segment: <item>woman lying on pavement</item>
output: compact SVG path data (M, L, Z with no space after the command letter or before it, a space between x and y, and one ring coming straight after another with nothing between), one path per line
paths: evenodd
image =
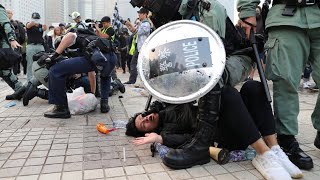
M261 83L256 81L249 81L244 84L239 92L234 88L230 86L224 86L221 91L220 109L217 123L217 127L214 138L210 138L205 131L199 141L207 141L207 139L213 139L209 145L213 145L214 141L218 142L218 147L224 148L230 151L235 150L244 150L250 145L256 150L257 155L252 161L255 168L267 179L283 179L302 178L303 174L289 159L279 146L276 139L274 118L272 112L271 106L266 100ZM151 114L144 116L144 113L138 113L128 121L126 135L137 137L133 142L135 145L139 145L156 142L160 143L171 148L180 148L184 146L194 139L193 135L200 129L198 127L201 122L199 118L201 102L199 101L199 107L195 106L191 103L176 105L162 103L156 100L151 106ZM175 153L170 153L166 154L163 160L164 164L174 169L187 168L194 165L206 163L210 161L209 152L206 154L199 150L196 156L203 156L202 161L188 166L179 166L180 161L184 161L184 158L175 162L171 160ZM194 149L202 149L205 143L198 143ZM192 159L196 157L188 157Z

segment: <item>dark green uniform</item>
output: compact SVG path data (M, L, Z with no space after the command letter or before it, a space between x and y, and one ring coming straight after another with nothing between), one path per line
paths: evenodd
M298 125L297 118L299 111L299 100L297 90L299 86L301 73L308 61L309 61L314 71L312 76L318 86L320 82L320 8L316 5L304 7L298 7L293 16L283 16L282 13L285 6L284 4L277 4L272 7L269 12L266 21L266 27L268 31L269 38L264 47L268 50L266 72L267 78L273 81L274 99L274 110L276 121L277 133L285 135L296 135L298 132ZM240 13L238 17L243 18L255 16L255 8L261 2L258 0L239 0L237 7ZM317 102L313 113L311 117L314 128L320 131L320 96L318 95Z
M4 48L10 48L10 46L8 43L8 41L15 40L16 37L15 36L14 30L12 28L5 9L4 8L0 6L0 27L2 32L4 32L4 37L1 36L1 41L0 39L1 47ZM10 69L2 69L0 65L0 76L10 87L16 91L22 87L22 84L12 72L12 70Z

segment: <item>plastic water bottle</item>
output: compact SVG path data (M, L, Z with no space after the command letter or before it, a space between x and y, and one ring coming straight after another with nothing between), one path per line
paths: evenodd
M166 146L163 145L159 143L156 143L155 146L156 151L159 153L161 159L163 159L166 154L167 154L170 149Z
M256 155L256 151L254 149L248 148L245 150L235 150L230 152L230 157L229 161L235 162L248 160L252 160Z

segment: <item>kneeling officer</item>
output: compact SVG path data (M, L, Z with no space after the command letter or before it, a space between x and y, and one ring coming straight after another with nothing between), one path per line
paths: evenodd
M66 79L71 75L85 73L96 70L99 70L101 75L101 100L100 104L102 113L106 113L109 112L110 108L108 104L108 100L111 80L110 75L115 66L117 59L113 47L112 42L108 40L100 38L93 33L91 33L87 30L79 30L78 28L77 32L69 32L62 40L55 53L51 58L46 60L46 63L53 63L63 52L66 48L73 46L78 48L79 52L83 54L83 56L72 58L58 62L49 69L49 103L55 105L53 110L45 113L44 116L50 118L70 118L71 116L69 111L66 93Z

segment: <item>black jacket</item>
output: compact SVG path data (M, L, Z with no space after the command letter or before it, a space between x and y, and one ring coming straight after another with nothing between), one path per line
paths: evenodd
M192 136L196 130L197 124L197 118L198 108L190 103L186 104L178 104L180 105L167 104L166 108L159 112L159 124L158 133L162 136L163 144L167 146L172 148L176 148L191 140Z

